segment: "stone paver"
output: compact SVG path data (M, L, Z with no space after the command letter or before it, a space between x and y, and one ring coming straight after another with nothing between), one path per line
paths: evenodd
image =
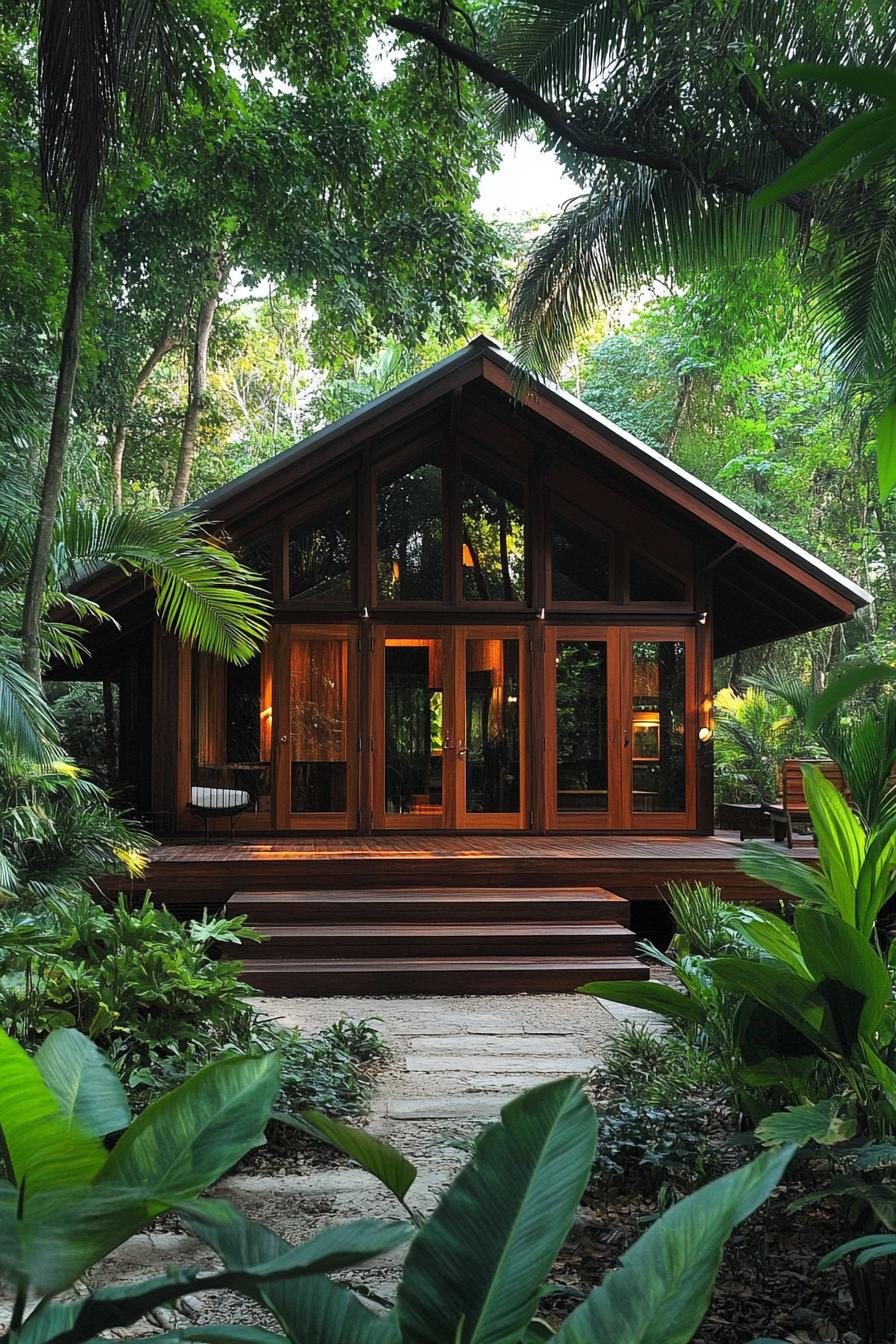
M464 1072L490 1074L541 1073L559 1076L565 1073L586 1072L593 1068L597 1062L596 1056L564 1056L561 1065L556 1056L515 1056L509 1053L498 1059L494 1054L474 1055L460 1052L452 1055L430 1055L410 1054L406 1056L406 1068L412 1072L439 1073L460 1071Z
M476 1054L485 1055L496 1054L500 1056L513 1055L535 1055L555 1052L562 1055L577 1053L577 1045L571 1036L541 1034L537 1035L516 1034L496 1035L475 1035L467 1036L456 1034L452 1036L422 1036L413 1038L407 1043L411 1052L423 1054Z

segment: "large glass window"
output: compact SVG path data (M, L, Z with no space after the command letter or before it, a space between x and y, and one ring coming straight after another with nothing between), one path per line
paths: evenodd
M440 600L443 595L442 504L442 469L433 461L424 461L412 468L403 468L396 474L381 479L377 491L377 590L380 599L406 601Z
M465 676L466 682L466 809L468 813L517 813L520 807L520 688L519 643L517 639L468 638L466 644Z
M259 655L240 668L195 652L192 661L192 743L191 802L212 808L243 807L258 811L269 811L271 790L271 700L270 670L267 656Z
M679 603L687 600L687 586L683 578L655 565L650 561L641 556L632 555L630 560L629 587L630 600L634 602Z
M608 809L607 648L605 641L558 640L556 646L556 803L558 813L606 813Z
M608 543L600 536L582 528L556 513L553 520L551 563L552 597L553 602L603 602L610 600L610 553Z
M288 594L291 599L311 601L351 601L353 594L352 563L351 512L347 502L340 502L325 512L290 529L288 553L289 579Z
M443 651L441 639L394 638L385 640L385 730L384 791L386 812L437 817L442 813L443 784Z
M342 813L347 810L348 746L347 716L348 700L348 643L343 636L328 638L294 638L290 646L290 797L292 814L323 813Z
M271 534L267 532L255 536L248 540L239 544L236 549L238 558L261 577L263 586L268 593L272 593L273 552Z
M463 596L465 600L497 601L523 601L525 597L524 495L521 487L506 479L500 483L483 479L479 467L473 468L467 465L462 478L462 538Z
M682 641L664 640L660 641L636 641L632 646L632 704L631 708L632 808L633 812L683 812L686 805L685 771L685 647Z

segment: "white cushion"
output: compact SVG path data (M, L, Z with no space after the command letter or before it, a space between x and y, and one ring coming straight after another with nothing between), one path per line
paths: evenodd
M212 810L217 809L223 810L227 809L247 806L249 802L249 794L242 790L192 786L191 792L191 804L195 807Z

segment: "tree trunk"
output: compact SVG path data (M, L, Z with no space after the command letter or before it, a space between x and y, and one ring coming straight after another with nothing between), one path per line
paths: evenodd
M120 513L122 508L122 485L123 463L128 427L128 420L124 417L114 425L112 440L111 459L113 507L114 512ZM175 342L167 323L161 338L139 371L128 407L129 412L133 411L152 373L167 353L174 347Z
M91 281L93 208L92 203L72 217L72 250L69 286L63 326L61 352L38 519L24 600L22 635L24 669L39 682L41 674L40 638L42 606L47 580L53 532L57 515L70 430L71 412L80 356L80 340L85 301Z
M219 293L202 300L199 310L190 376L187 406L184 419L175 481L171 499L171 508L179 508L186 504L195 453L198 428L204 406L207 383L207 363L208 347L214 318L220 299Z

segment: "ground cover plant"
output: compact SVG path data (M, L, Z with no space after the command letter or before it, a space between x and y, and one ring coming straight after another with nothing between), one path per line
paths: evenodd
M363 1112L369 1093L372 1063L382 1055L384 1047L373 1023L341 1020L313 1035L286 1029L261 1014L253 1003L254 993L240 978L241 962L233 954L241 943L258 939L243 919L208 914L183 922L146 896L133 905L123 895L106 907L82 890L65 898L51 896L27 913L13 904L0 911L0 1026L29 1049L35 1049L55 1028L76 1027L107 1052L133 1104L139 1109L222 1054L277 1050L282 1058L277 1109L290 1111L311 1106L337 1115Z

